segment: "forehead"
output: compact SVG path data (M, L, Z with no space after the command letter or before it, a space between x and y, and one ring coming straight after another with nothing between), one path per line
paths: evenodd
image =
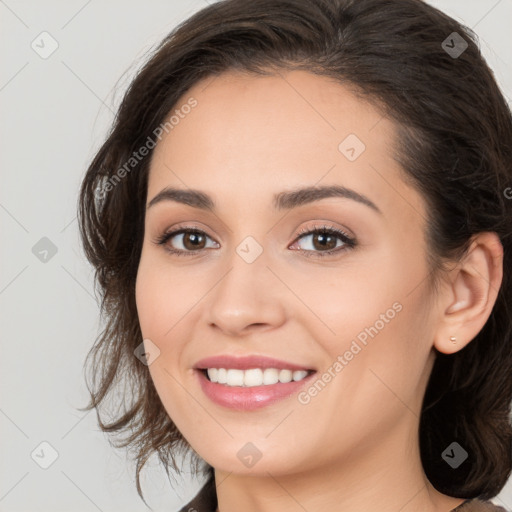
M378 143L380 149L386 151L386 146L392 139L393 126L372 105L355 96L348 88L327 77L316 75L303 71L292 71L266 76L230 71L215 77L208 78L196 84L178 100L174 110L178 111L193 97L198 105L188 114L183 116L169 134L167 146L174 149L194 132L196 145L209 150L207 155L228 157L229 153L223 154L226 147L235 145L251 151L252 156L263 158L258 146L266 143L265 153L270 159L281 155L288 161L299 155L302 148L314 157L326 150L330 153L338 154L338 145L348 134L354 134L363 142L368 141L370 132L379 124L381 129L372 138L373 147Z
M393 158L393 144L395 140L395 125L368 102L355 95L349 88L329 78L302 71L292 71L266 76L231 71L198 82L180 98L173 109L177 122L156 146L151 164L148 194L149 198L168 185L203 189L228 196L233 189L247 198L298 186L335 183L352 188L364 188L364 193L375 198L384 208L393 206L401 195L416 194L401 179L398 165ZM192 99L196 102L195 108L179 110Z

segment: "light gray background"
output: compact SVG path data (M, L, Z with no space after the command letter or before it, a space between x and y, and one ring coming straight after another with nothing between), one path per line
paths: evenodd
M205 0L154 0L150 2L118 0L28 1L0 0L1 39L0 108L2 150L0 154L2 181L0 192L0 219L2 234L0 276L0 305L2 312L2 336L0 420L1 444L0 511L148 511L135 491L134 464L126 460L124 452L113 449L97 426L95 412L83 413L75 409L86 404L88 397L82 375L83 361L99 330L99 312L93 290L93 276L79 245L76 217L77 191L86 166L100 145L127 84L147 51L178 23L207 4ZM430 0L432 4L471 27L480 35L482 50L508 99L512 96L512 71L511 40L512 0ZM146 499L153 510L175 511L195 494L202 483L188 479L177 495L171 487L163 470L154 461L143 474L142 483ZM45 30L59 43L56 51L44 60L30 45ZM31 250L45 236L57 247L57 253L42 263ZM494 502L512 509L512 479ZM30 456L39 461L50 460L51 450L39 444L46 440L59 454L49 469L42 469ZM45 49L50 48L50 39L45 39Z

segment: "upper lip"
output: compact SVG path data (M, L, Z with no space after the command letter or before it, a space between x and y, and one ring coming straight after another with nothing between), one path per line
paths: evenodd
M215 368L238 369L245 370L255 368L260 368L264 369L269 368L296 370L314 370L305 366L264 356L258 355L236 357L231 355L217 355L219 356L208 357L197 361L193 368L200 369Z

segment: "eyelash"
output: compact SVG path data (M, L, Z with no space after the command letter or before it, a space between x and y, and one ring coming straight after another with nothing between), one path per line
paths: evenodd
M313 228L303 228L297 235L292 245L301 239L308 235L314 234L331 235L339 238L343 242L344 246L326 251L316 251L300 249L298 251L304 254L306 257L321 258L352 249L357 245L356 240L341 230L326 225L320 226L313 226ZM153 242L159 245L164 245L172 238L180 234L186 234L191 233L203 235L210 238L205 232L198 228L191 226L177 229L173 231L164 233L155 239ZM202 249L193 251L189 250L186 251L165 246L165 250L177 256L192 256L205 249Z
M294 244L300 239L308 235L314 234L331 235L337 237L342 241L344 245L327 251L298 250L301 252L307 257L320 258L330 256L336 253L340 253L347 250L353 249L356 245L356 240L343 231L334 227L325 225L320 226L316 225L311 228L302 228L297 235L293 243Z

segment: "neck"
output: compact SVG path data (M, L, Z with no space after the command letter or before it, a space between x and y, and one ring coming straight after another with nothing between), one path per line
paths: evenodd
M383 512L448 512L465 501L460 498L450 497L439 492L431 485L423 471L420 456L418 439L409 439L406 432L417 432L407 423L402 429L393 429L386 439L369 440L347 455L334 455L327 465L313 467L309 466L307 470L287 471L275 470L270 466L266 469L260 466L258 473L246 474L237 474L216 469L215 474L219 512L291 512L319 510L326 512L355 512L376 510Z

